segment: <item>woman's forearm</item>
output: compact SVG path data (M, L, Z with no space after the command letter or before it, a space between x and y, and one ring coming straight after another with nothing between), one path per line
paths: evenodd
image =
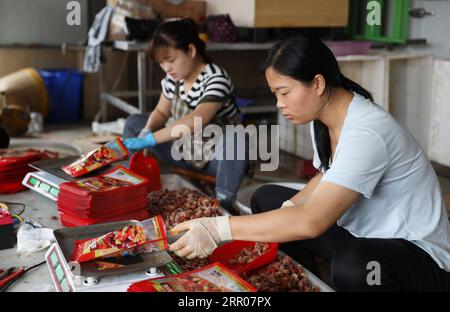
M299 205L304 204L315 189L321 180L323 176L323 172L319 172L315 177L311 179L303 189L290 199L294 204Z
M247 240L259 242L285 242L298 240L315 238L322 234L335 224L342 216L362 195L358 192L351 190L339 185L327 182L321 182L316 187L312 194L308 197L307 201L303 204L277 209L264 213L247 216L242 216L230 217L230 223L232 238L236 240Z
M148 119L145 127L151 131L154 132L159 130L164 127L169 117L169 116L164 115L162 112L157 109L155 109L150 115Z
M157 143L160 144L165 142L177 140L181 137L187 133L180 131L173 131L174 128L178 126L184 126L179 130L185 130L192 134L195 129L195 118L197 117L201 122L200 126L203 128L210 123L213 118L215 114L220 108L222 104L214 103L207 103L209 104L204 104L196 110L189 114L181 118L171 125L160 130L154 133L154 137Z
M247 216L234 216L230 217L230 223L233 240L239 240L261 242L285 242L313 238L316 234L313 224L310 222L306 207L303 205L290 207L275 210L268 212Z
M170 100L166 98L163 94L161 94L158 102L154 109L150 115L147 121L145 128L153 132L157 131L165 126L165 124L171 115L171 110L172 104Z
M167 127L165 127L159 130L154 133L154 137L157 143L160 144L178 139L185 133L181 132L176 132L175 136L172 130L176 127L179 126L187 126L182 129L186 128L189 132L189 133L193 133L194 129L194 117L192 116L185 116L177 121L173 124Z

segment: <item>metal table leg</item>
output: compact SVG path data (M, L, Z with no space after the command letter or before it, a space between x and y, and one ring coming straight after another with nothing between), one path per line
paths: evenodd
M142 113L146 113L147 111L146 90L147 88L147 77L146 73L147 67L147 59L146 52L142 51L138 52L138 85L139 107L139 111Z
M107 120L107 108L108 104L107 101L103 95L106 93L106 84L104 76L104 73L105 69L103 65L100 65L99 77L100 97L100 114L95 117L96 121L102 122L106 122Z

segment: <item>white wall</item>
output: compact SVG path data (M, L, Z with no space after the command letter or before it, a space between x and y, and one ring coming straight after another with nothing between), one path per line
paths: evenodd
M434 64L433 87L433 94L431 106L432 110L432 118L431 122L432 126L431 130L430 159L443 165L450 167L450 147L448 138L450 131L450 61L438 60Z
M239 27L253 27L255 16L255 0L205 0L207 4L207 15L230 14L234 24Z
M436 58L450 58L450 1L446 0L411 0L411 8L419 8L423 7L427 10L436 12L434 16L427 16L423 18L410 18L410 33L409 38L415 39L420 38L426 38L429 45L428 50L430 48ZM411 48L413 49L420 50L425 48Z
M89 13L88 0L77 0L81 6L81 26L68 26L66 19L69 12L66 8L67 4L70 0L0 0L0 45L24 44L27 45L32 44L59 45L65 42L71 44L82 43L87 37L87 33L89 29Z

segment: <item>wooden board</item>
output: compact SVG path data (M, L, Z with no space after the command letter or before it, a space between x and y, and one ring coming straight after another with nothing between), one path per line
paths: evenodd
M254 27L341 27L346 26L348 21L349 0L285 0L281 1L277 0L256 0L255 5L255 16Z

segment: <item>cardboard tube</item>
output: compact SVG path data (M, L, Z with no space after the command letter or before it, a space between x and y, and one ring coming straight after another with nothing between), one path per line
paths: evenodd
M48 115L49 107L49 101L47 91L44 82L38 72L32 68L25 68L0 78L0 92L3 96L3 100L7 105L11 101L16 102L13 104L17 104L17 98L22 98L26 101L21 101L28 103L30 111L41 113L44 117Z

